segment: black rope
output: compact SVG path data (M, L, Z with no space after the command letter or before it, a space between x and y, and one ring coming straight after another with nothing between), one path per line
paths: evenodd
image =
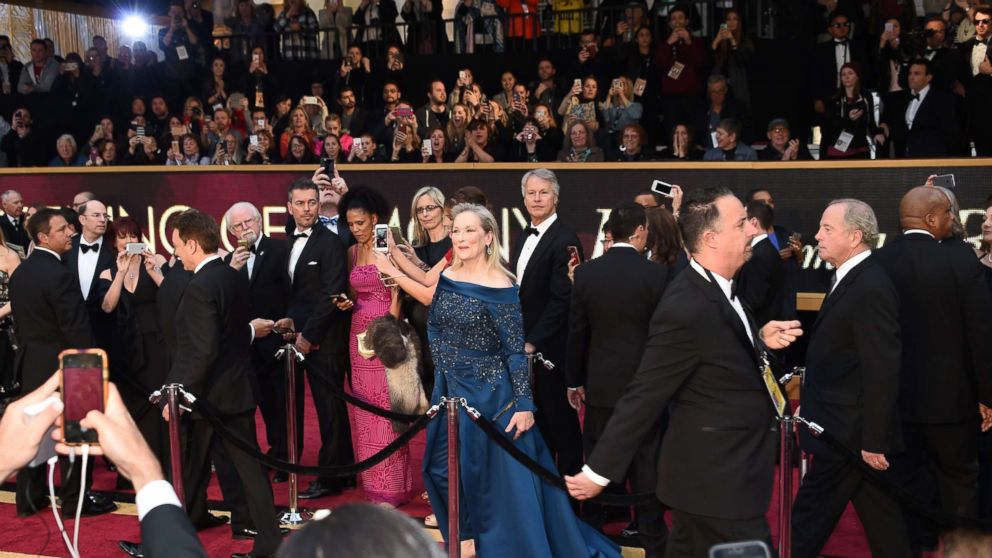
M564 479L557 474L547 469L520 449L496 426L490 421L481 415L477 417L470 413L469 414L473 421L488 437L520 463L546 483L568 493ZM609 506L626 507L657 502L655 494L651 493L643 493L628 495L613 494L604 492L590 501Z
M845 445L829 432L814 430L804 423L810 430L811 434L859 469L868 480L893 497L912 512L933 522L940 527L949 529L959 527L992 532L992 520L986 520L970 517L953 515L933 508L873 468L864 461L861 455L857 454Z
M278 460L261 452L252 444L231 433L213 408L203 400L197 399L191 407L202 415L211 425L216 433L245 454L268 467L288 473L304 474L325 477L344 477L353 476L380 463L411 441L414 436L424 429L435 415L420 415L407 430L379 452L360 462L345 466L306 466Z
M416 421L424 415L405 414L399 413L379 407L356 397L348 393L342 388L332 381L324 377L319 371L308 367L306 359L302 363L311 373L308 377L317 377L323 385L329 387L333 395L356 407L380 417L395 421L409 423Z

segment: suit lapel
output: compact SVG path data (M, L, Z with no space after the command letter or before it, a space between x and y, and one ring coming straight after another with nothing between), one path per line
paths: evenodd
M296 263L294 270L294 278L298 275L302 269L302 267L306 265L306 259L312 250L315 244L317 235L321 234L319 229L324 226L317 222L310 228L310 234ZM291 237L289 247L291 255L293 242Z
M719 286L702 277L695 269L691 267L685 271L690 274L691 279L717 308L721 317L733 331L735 336L749 354L757 360L756 347L748 336L743 322ZM752 335L758 335L753 325L749 323L752 329Z
M844 295L849 286L853 283L864 268L870 265L871 255L869 257L850 270L840 282L835 287L832 293L828 294L817 316L812 329L815 332L822 320Z
M548 249L553 242L561 225L560 220L556 219L540 238L537 245L531 255L528 261L527 266L524 271L524 282L521 286L521 291L528 282L533 275L529 270L533 267L534 263L539 260Z
M249 275L249 285L252 286L259 273L266 250L269 246L269 237L262 235L257 247L256 251L254 264L252 268L252 271ZM247 271L247 263L245 268Z

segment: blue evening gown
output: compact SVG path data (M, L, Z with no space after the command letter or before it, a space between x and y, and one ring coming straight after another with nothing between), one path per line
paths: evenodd
M569 558L622 556L617 545L575 516L566 492L545 483L490 440L463 412L460 417L461 479L460 522L461 540L474 539L479 558ZM524 351L524 336L517 287L493 288L453 280L441 275L430 311L428 330L431 352L436 363L435 382L431 403L436 404L442 395L466 398L468 403L504 430L516 411L533 411L534 407ZM447 524L447 428L443 413L428 426L423 478L443 535L448 541ZM556 470L548 449L535 425L514 443L546 468Z

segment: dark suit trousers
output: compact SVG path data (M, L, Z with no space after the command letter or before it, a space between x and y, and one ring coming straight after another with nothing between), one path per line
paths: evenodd
M327 385L328 380L343 389L350 366L348 354L342 353L333 353L318 351L307 356L307 374L317 414L321 439L321 446L318 456L318 466L344 466L353 464L354 460L347 406L343 399L336 396ZM345 483L348 479L340 478L320 479L333 483ZM302 391L298 391L298 399L301 403L297 409L302 409ZM302 431L302 415L298 412L298 424ZM302 388L302 382L298 382L298 388Z
M15 493L15 505L17 513L26 513L32 511L31 502L35 502L40 498L48 498L47 476L47 463L34 468L25 468L18 471ZM67 510L71 510L70 515L74 516L80 492L81 462L78 452L75 464L70 466L68 458L64 457L59 457L59 466L61 482L60 486L56 488L56 494L62 501L62 507ZM91 455L87 466L87 476L84 494L89 491L91 484L95 457Z
M657 462L658 436L654 435L644 442L638 450L629 468L627 477L632 493L654 493L657 485ZM639 538L649 557L655 555L659 556L668 535L668 529L664 520L662 503L657 500L649 504L641 505L635 507L639 531ZM583 441L586 454L591 455L615 409L586 405L583 429ZM663 426L659 425L658 433ZM621 488L620 493L625 493Z
M841 457L830 454L815 456L799 490L793 508L792 527L792 557L797 558L816 558L834 530L848 502L852 502L865 530L872 556L876 558L895 557L902 558L911 556L910 544L903 514L898 503L874 484L866 480L860 471Z
M765 516L745 519L730 519L716 518L693 514L672 508L672 528L666 550L665 558L705 558L709 556L709 549L715 544L752 540L760 540L772 547L770 530Z
M286 461L288 457L286 413L286 376L283 360L268 359L263 363L253 363L254 373L252 384L255 397L265 425L266 439L269 448L268 453L277 459ZM303 391L303 375L301 365L297 364L296 371L297 401L297 445L298 455L302 450L303 433L302 412L304 404Z
M550 450L556 461L557 467L562 474L574 475L581 469L583 461L582 456L582 437L576 411L568 404L566 382L560 366L553 371L549 371L535 361L534 379L535 387L534 397L537 408L535 421Z
M252 523L258 531L252 554L273 555L281 541L270 484L260 464L233 445L216 436L210 424L203 420L190 420L189 437L186 444L188 450L184 457L184 469L186 500L189 515L194 524L203 521L207 515L206 492L211 473L211 449L215 439L219 439L241 483L245 503ZM228 431L257 448L254 412L228 417L224 421Z

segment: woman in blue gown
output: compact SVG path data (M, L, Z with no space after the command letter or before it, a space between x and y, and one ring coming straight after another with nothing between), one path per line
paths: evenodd
M442 396L463 397L484 416L497 424L523 451L549 469L555 470L552 458L533 420L534 406L528 374L518 293L511 274L502 266L495 218L482 206L462 203L454 208L452 232L453 256L451 267L441 275L430 311L428 333L436 367L432 404L437 404ZM606 537L575 517L566 493L543 482L494 443L477 427L464 420L459 430L461 474L460 537L463 542L474 541L475 551L480 558L541 558L620 557L619 548ZM447 434L446 421L438 419L429 424L424 464L424 479L441 531L447 541L448 514Z

